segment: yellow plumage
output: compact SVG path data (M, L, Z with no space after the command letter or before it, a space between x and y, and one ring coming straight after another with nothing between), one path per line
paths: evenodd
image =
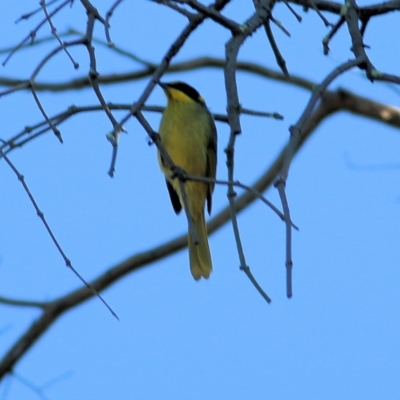
M190 175L215 178L216 170L216 130L214 122L203 100L195 89L181 82L165 84L160 84L163 88L168 100L168 104L164 112L159 129L162 143L175 165L183 169ZM189 212L199 243L194 245L190 232L188 232L188 240L189 256L191 272L195 280L199 280L201 277L208 278L212 270L212 263L204 215L204 208L207 200L209 213L211 209L211 196L215 184L190 181L185 181L184 186L188 202ZM169 192L174 209L177 213L184 207L178 179L171 179L172 172L164 163L159 152L158 155L160 167L166 178Z

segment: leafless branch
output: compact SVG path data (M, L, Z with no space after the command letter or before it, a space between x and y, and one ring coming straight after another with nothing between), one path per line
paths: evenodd
M116 46L109 49L140 63L139 69L125 74L99 75L94 44L114 46L110 36L110 18L123 0L114 0L104 19L91 0L79 1L87 14L86 32L68 31L64 35L76 35L73 41L63 42L53 23L53 16L60 12L72 0L41 0L39 8L22 15L19 20L27 20L42 10L45 15L29 34L15 46L9 49L3 65L18 51L23 51L29 43L36 45L51 40L47 37L35 40L44 24L49 23L55 47L41 59L28 79L0 78L0 85L6 87L0 96L11 95L20 90L30 90L44 120L23 129L0 145L0 155L16 175L55 245L69 268L81 279L85 286L47 302L0 297L0 303L6 306L38 308L41 314L13 344L0 362L0 379L13 372L15 365L58 318L78 305L97 295L110 311L115 314L99 293L127 275L187 247L187 234L183 235L161 245L133 255L121 263L112 266L89 283L81 277L63 251L31 193L23 176L9 159L7 154L52 130L61 141L60 125L78 113L103 111L111 122L111 132L106 136L114 146L109 174L113 176L116 164L119 134L124 129L123 125L132 117L136 118L147 132L180 183L185 203L184 181L189 180L210 181L227 186L228 205L209 221L207 231L211 234L230 220L234 231L240 266L256 289L267 302L271 300L253 276L247 263L241 240L237 214L257 199L263 201L286 223L286 280L287 296L292 297L292 229L297 227L292 223L285 189L292 159L321 122L336 112L346 111L400 128L400 110L342 89L328 90L329 85L340 75L354 67L362 69L369 80L400 83L400 77L378 71L370 60L363 40L365 31L375 17L400 10L400 2L396 0L360 7L355 0L350 0L345 3L323 0L282 0L299 22L302 18L291 5L298 5L314 11L331 30L323 41L325 55L329 52L329 43L343 25L347 26L355 58L337 67L319 84L296 76L289 76L285 61L272 33L270 22L274 23L287 34L290 34L272 14L276 0L254 0L254 14L244 21L237 22L227 17L223 11L229 0L217 0L208 7L196 0L153 0L185 16L189 20L159 63L152 63ZM143 115L147 111L162 112L162 107L144 105L158 80L166 73L195 70L201 68L218 68L224 71L227 106L227 114L214 114L215 120L229 123L230 131L226 151L228 179L224 180L192 176L175 166L160 142L158 134L153 130ZM290 128L291 136L287 144L258 180L251 187L235 180L235 145L237 136L242 132L241 114L281 119L281 114L256 111L242 107L236 80L238 70L302 88L311 92L310 98L296 124ZM226 45L224 59L202 57L174 64L170 64L191 35L207 19L225 28L231 36ZM88 74L77 79L54 83L37 81L44 66L61 51L65 51L76 69L78 64L72 57L68 48L73 46L82 46L86 48L90 66ZM56 92L81 89L91 87L99 103L91 106L73 106L51 117L46 112L38 93L46 90ZM262 25L282 73L255 63L238 61L238 54L247 38L257 31ZM148 79L147 85L140 96L129 104L107 103L101 85ZM262 193L274 182L278 191L283 212L266 199ZM106 42L92 37L97 20L104 25ZM26 382L37 394L43 398L45 389ZM325 16L326 11L339 17L333 26ZM126 115L118 121L114 116L114 110L126 110ZM237 186L245 190L239 197L235 191ZM188 215L189 231L195 233ZM23 383L24 379L14 373L14 377ZM186 11L189 6L194 12Z
M4 61L3 61L2 65L5 66L12 56L20 49L21 49L24 44L28 42L29 38L31 40L31 44L35 39L37 33L40 29L46 22L48 20L46 16L37 26L34 30L29 33L15 48L11 50L11 51ZM50 13L48 14L48 18L50 18L56 14L68 4L71 0L64 0L64 2L56 8ZM32 13L28 16L34 15ZM34 12L33 13L36 13L36 11ZM30 17L25 18L26 19Z
M67 257L44 216L44 213L40 209L29 188L25 181L24 177L18 170L1 148L0 149L0 158L3 158L15 174L21 183L31 202L35 209L37 214L41 220L58 251L62 257L67 267L71 269L76 276L80 279L82 283L86 285L102 302L105 305L115 318L119 319L117 315L99 293L84 279L72 264L69 258ZM17 305L15 300L13 305ZM32 307L32 301L30 305ZM38 303L35 304L38 306ZM11 304L10 302L7 304Z
M116 0L109 10L106 14L106 18L105 31L106 39L108 43L109 46L114 46L114 44L112 40L111 39L109 31L110 26L109 21L113 14L115 10L123 0Z
M40 0L40 4L44 12L46 19L48 22L50 26L52 35L56 38L60 45L63 49L72 63L75 69L79 69L79 63L77 63L64 45L63 41L62 41L57 33L57 30L54 25L50 16L47 9L47 5L45 0Z

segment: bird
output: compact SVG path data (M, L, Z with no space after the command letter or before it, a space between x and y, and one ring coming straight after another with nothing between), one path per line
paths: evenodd
M186 83L178 81L168 83L158 82L167 97L167 104L160 123L159 132L161 143L175 165L190 175L215 179L216 175L217 155L217 132L214 120L204 100L196 89ZM214 182L203 182L187 180L184 184L188 207L187 213L190 218L198 240L196 245L188 227L188 249L191 274L196 281L202 278L208 279L212 271L212 262L208 239L204 213L205 204L207 203L207 212L211 214L212 202L212 194L215 186ZM179 179L174 177L173 173L158 150L158 160L160 168L166 179L166 183L172 205L176 215L180 212L184 206Z

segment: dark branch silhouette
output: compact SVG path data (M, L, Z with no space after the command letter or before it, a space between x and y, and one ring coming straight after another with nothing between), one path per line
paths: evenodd
M200 69L219 69L224 71L227 114L214 114L214 120L229 124L230 134L226 151L227 179L217 178L214 183L227 186L227 206L218 212L208 223L208 232L212 234L230 221L235 237L240 269L244 271L256 289L267 302L272 301L256 280L246 262L237 215L255 201L263 201L284 222L286 230L286 280L287 296L292 297L292 273L293 261L292 246L292 228L297 228L291 219L288 197L285 190L290 181L288 175L291 163L300 148L317 129L320 123L335 113L344 111L395 127L400 128L400 110L341 88L332 91L329 85L352 68L358 68L368 80L400 84L400 77L376 69L363 39L366 31L376 18L400 10L399 1L389 1L360 7L355 0L343 3L321 0L284 0L289 16L300 22L303 18L294 10L293 5L302 7L318 14L320 23L331 29L322 41L322 48L325 54L329 54L329 45L340 30L345 30L352 45L353 59L336 67L320 82L313 82L291 73L272 31L271 23L276 25L289 36L288 30L273 16L277 2L273 0L253 0L253 13L242 20L235 21L224 15L224 9L230 0L217 0L208 6L195 0L153 0L159 7L167 7L188 21L161 59L154 63L142 59L112 42L110 21L114 13L122 11L123 1L113 1L103 17L90 0L80 0L87 18L84 33L73 29L59 34L53 17L62 12L66 6L74 3L70 0L59 1L40 1L40 7L25 13L18 20L28 20L35 15L40 15L40 22L13 47L0 51L4 56L3 65L7 66L9 61L15 54L33 46L40 52L40 45L45 42L55 45L36 65L32 65L32 74L20 79L0 76L0 85L3 89L0 93L3 101L19 91L30 91L42 117L41 121L22 128L20 132L1 139L0 154L22 183L38 214L67 265L73 268L46 221L40 208L27 187L22 175L9 160L8 154L51 132L62 142L61 125L81 113L104 112L109 122L107 137L112 146L111 163L108 174L113 177L118 156L119 135L128 119L136 118L172 168L176 168L159 142L158 135L146 120L145 112L163 112L163 107L145 105L157 81L166 74ZM273 80L309 91L310 97L296 124L290 127L290 138L280 153L265 170L260 171L260 178L252 184L238 182L235 177L235 147L237 135L241 133L241 114L282 119L283 110L254 110L246 108L241 102L236 83L238 70L261 78ZM5 306L37 308L42 313L13 344L0 361L0 380L12 373L15 366L36 342L57 319L125 277L187 247L186 233L158 246L152 246L105 270L85 286L46 302L0 297L0 304ZM203 28L202 23L207 20L217 25L229 35L223 59L203 56L180 62L172 62L194 32ZM80 66L70 53L74 47L85 48L89 70L78 78L69 80L59 76L58 82L47 82L38 77L47 63L60 53L76 68ZM70 107L52 116L48 115L40 99L42 92L62 93L83 89L93 90L97 104ZM281 72L253 62L239 60L239 51L247 39L258 30L263 31ZM110 47L110 56L118 54L133 60L139 65L134 71L104 75L98 69L94 44ZM141 94L129 104L111 104L103 90L105 86L140 80L147 83ZM281 211L263 196L263 192L272 185L277 188L283 206ZM102 25L105 39L93 37L96 24ZM182 180L201 180L178 170L177 177ZM50 27L51 36L38 38L44 26ZM113 115L116 110L126 110L125 116L119 120ZM43 388L32 386L39 396L44 396ZM237 188L243 189L242 195L236 195Z

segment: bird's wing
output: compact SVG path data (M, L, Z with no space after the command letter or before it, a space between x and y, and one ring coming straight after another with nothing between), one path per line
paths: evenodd
M210 124L212 128L212 133L209 140L207 147L207 164L206 177L213 178L215 179L216 175L217 155L217 132L215 123L210 113ZM207 209L209 214L211 213L212 205L212 193L214 189L215 183L209 183L207 193Z
M182 208L179 197L177 193L169 181L166 178L166 183L170 197L171 202L174 210L177 215L181 210Z

